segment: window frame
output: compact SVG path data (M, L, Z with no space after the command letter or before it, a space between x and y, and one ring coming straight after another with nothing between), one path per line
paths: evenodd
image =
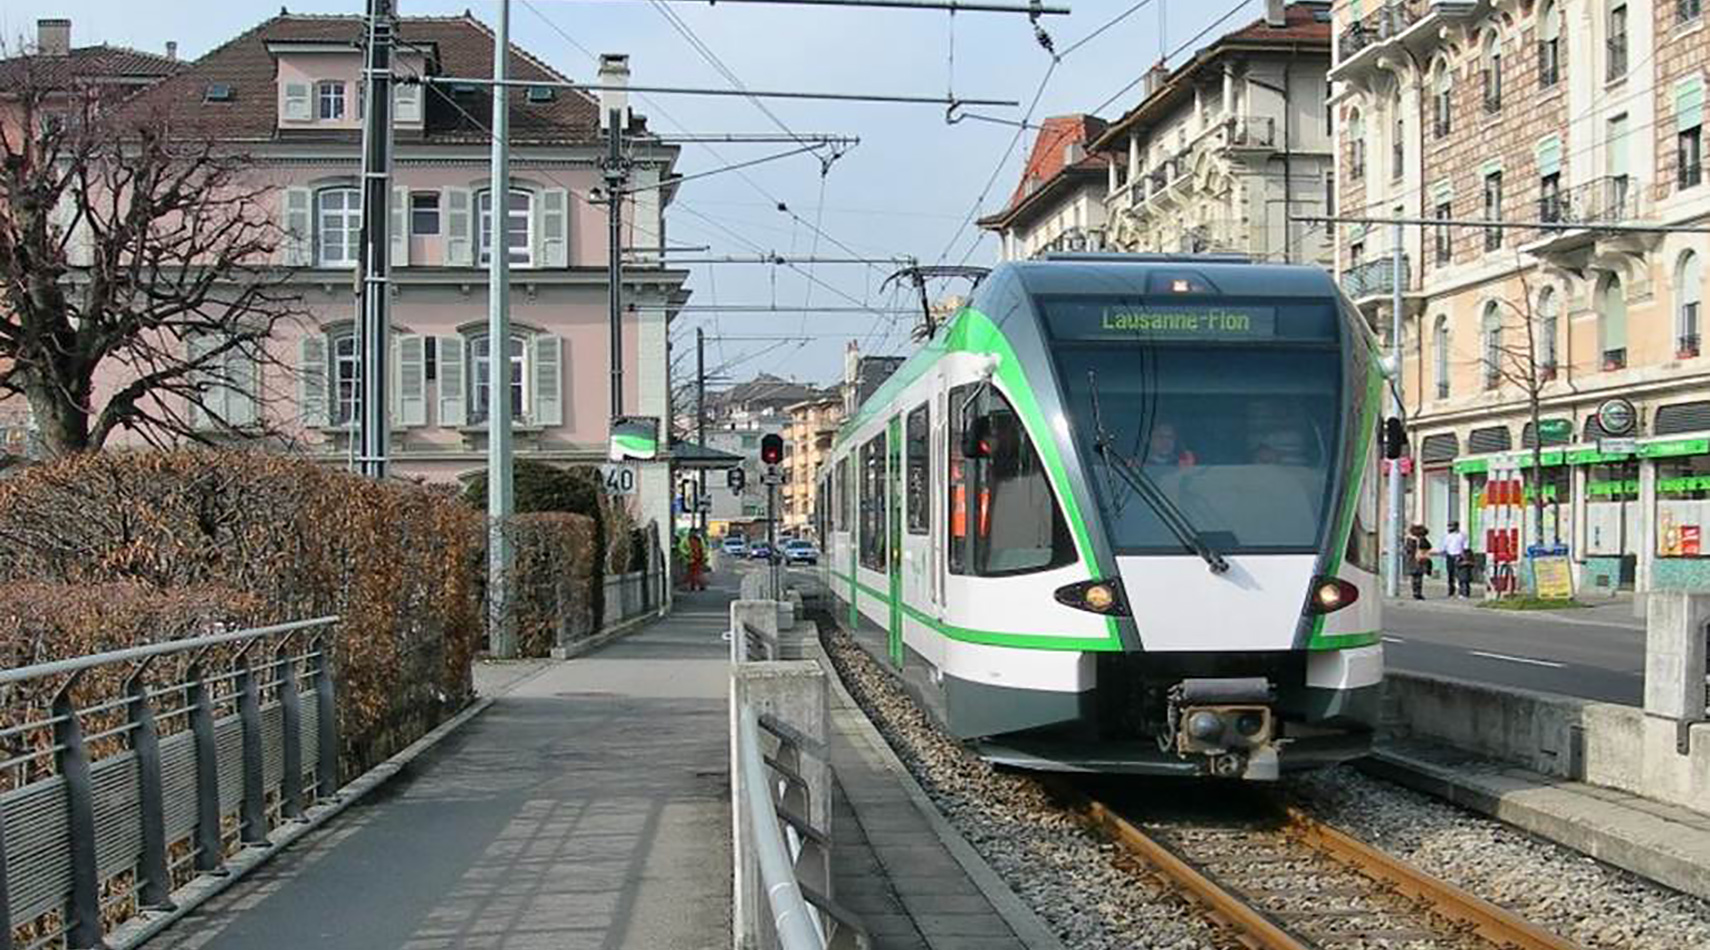
M1598 348L1601 371L1617 371L1627 367L1627 347L1626 342L1628 317L1624 283L1618 274L1610 273L1596 287L1595 307L1598 319ZM1618 347L1609 347L1609 331L1618 318L1622 345ZM1617 300L1620 305L1620 313L1615 315L1612 300Z
M1605 80L1610 83L1623 78L1628 74L1629 32L1629 11L1626 3L1621 3L1610 7L1605 20L1606 36L1605 46L1606 64Z
M1674 269L1676 358L1689 358L1701 354L1701 335L1703 311L1704 274L1703 255L1690 247L1679 255Z
M409 204L410 226L409 233L411 237L438 237L442 234L443 216L441 204L441 194L437 191L411 191L409 195ZM431 230L425 230L419 226L420 219L418 215L432 214L433 226ZM418 201L431 200L431 209L418 207Z
M1554 379L1559 369L1560 313L1559 295L1554 287L1546 286L1540 291L1537 303L1537 322L1538 326L1537 365L1539 377L1544 380Z
M928 403L921 403L906 414L904 425L904 454L905 522L906 534L924 536L930 533L931 518L930 465L931 458L930 435L930 411Z
M1539 83L1540 88L1554 88L1561 80L1561 29L1560 6L1553 0L1547 0L1540 12L1537 43Z
M887 476L888 447L888 426L861 444L857 475L860 490L859 509L858 563L865 569L883 573L888 572L888 500L889 480Z
M507 207L507 218L521 218L525 223L523 246L509 249L509 263L511 267L532 268L536 266L535 245L537 240L535 214L537 195L529 189L512 186L510 190L510 198L523 197L527 202L526 207L520 210ZM484 267L490 265L491 237L490 225L492 188L483 188L474 195L476 265ZM511 232L508 221L504 234L508 237Z
M1390 177L1392 182L1401 180L1405 173L1406 149L1406 130L1405 115L1399 93L1392 102L1391 141L1391 164Z
M1447 266L1453 262L1453 240L1451 226L1447 224L1433 225L1433 238L1435 263L1439 266ZM1452 201L1439 201L1434 208L1434 217L1441 221L1452 220Z
M1440 60L1433 78L1432 96L1433 100L1433 129L1434 137L1440 140L1448 137L1453 131L1453 73L1446 60Z
M1362 180L1365 174L1366 156L1365 126L1363 113L1356 108L1351 111L1349 122L1350 156L1349 176L1351 180Z
M1702 184L1703 178L1702 126L1694 126L1676 133L1676 178L1677 190L1686 190Z
M467 333L464 338L466 368L466 424L475 427L487 425L490 421L489 382L482 374L491 372L491 347L487 346L487 355L478 355L477 347L489 343L491 337L486 331ZM513 330L511 340L518 345L519 352L507 359L517 370L517 377L512 386L513 391L519 390L518 399L513 403L512 426L529 424L530 414L533 409L533 379L530 362L533 339L530 333Z
M1482 100L1485 114L1492 116L1501 112L1503 97L1502 55L1499 35L1494 31L1487 34L1480 52L1480 68L1483 84Z
M1498 389L1502 383L1503 341L1503 331L1501 307L1494 300L1486 303L1481 316L1481 332L1482 356L1481 361L1483 372L1484 389L1488 391Z
M326 334L327 346L328 402L326 416L329 428L352 428L359 424L362 389L360 340L355 326L334 329ZM342 371L349 365L349 398L345 397L344 387L346 382ZM341 352L348 346L349 353Z
M1484 220L1496 223L1503 222L1502 210L1502 185L1503 173L1500 169L1483 175ZM1484 249L1489 251L1500 249L1503 245L1503 229L1499 227L1486 227L1484 231Z
M1439 314L1433 327L1433 372L1436 396L1439 400L1449 398L1451 393L1450 357L1450 329L1447 315Z
M324 268L355 268L361 255L361 191L353 185L339 184L320 188L315 191L312 207L314 242L314 259L317 266ZM325 239L327 234L326 221L329 214L336 215L341 224L337 232L344 236L339 246L346 253L337 259L328 257L329 244ZM339 194L344 200L342 207L334 209L325 208L327 198Z
M325 79L315 82L315 116L318 121L342 121L346 118L347 108L346 82L342 80Z

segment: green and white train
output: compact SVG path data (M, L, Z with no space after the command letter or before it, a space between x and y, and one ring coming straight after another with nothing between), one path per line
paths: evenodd
M817 488L822 575L838 622L893 670L943 727L993 761L1026 768L1273 779L1281 772L1363 755L1377 717L1382 674L1376 499L1383 376L1371 333L1323 270L1215 257L1071 255L997 267L962 308L844 424Z

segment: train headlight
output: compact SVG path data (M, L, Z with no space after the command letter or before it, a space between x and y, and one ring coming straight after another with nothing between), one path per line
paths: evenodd
M1055 599L1064 605L1091 612L1114 616L1127 616L1128 612L1119 580L1098 580L1073 584L1057 589L1054 593Z
M1225 730L1223 720L1214 712L1203 710L1190 714L1186 722L1186 733L1193 739L1203 743L1212 743L1219 739Z
M1339 578L1321 578L1314 579L1308 606L1309 612L1316 614L1327 614L1341 609L1355 602L1359 595L1358 589L1352 584Z

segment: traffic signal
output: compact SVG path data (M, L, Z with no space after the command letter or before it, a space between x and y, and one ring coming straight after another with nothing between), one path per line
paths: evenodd
M768 434L761 439L760 457L762 462L768 465L780 464L783 458L784 444L782 437L777 434Z

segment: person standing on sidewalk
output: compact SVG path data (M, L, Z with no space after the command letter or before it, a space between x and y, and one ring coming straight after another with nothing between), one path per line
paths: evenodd
M1445 563L1448 585L1448 594L1451 598L1457 594L1457 584L1460 596L1470 598L1470 585L1471 565L1468 553L1468 539L1456 521L1450 521L1447 526L1447 532L1444 536L1442 549L1445 556Z
M1412 597L1416 600L1423 600L1423 579L1430 569L1430 552L1432 548L1425 525L1413 525L1405 542L1405 552L1408 572L1411 578Z

